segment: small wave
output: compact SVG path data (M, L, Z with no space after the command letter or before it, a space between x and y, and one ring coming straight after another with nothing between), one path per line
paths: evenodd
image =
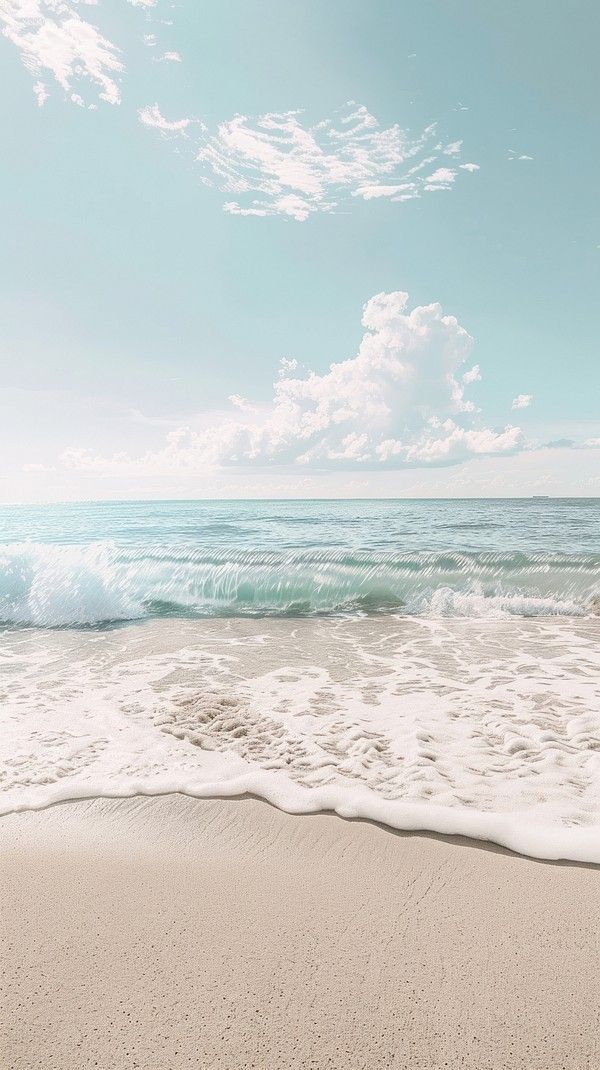
M97 625L151 617L280 616L397 612L420 615L482 617L560 615L583 615L600 611L600 554L451 553L353 552L318 549L287 551L196 549L186 545L126 546L106 542L67 546L33 543L7 544L0 547L0 619L4 624L49 627Z
M557 615L576 616L585 615L585 607L572 598L561 598L554 596L537 596L529 594L484 593L482 590L460 591L445 587L435 591L424 610L433 616L457 617L496 618L508 616L550 616Z

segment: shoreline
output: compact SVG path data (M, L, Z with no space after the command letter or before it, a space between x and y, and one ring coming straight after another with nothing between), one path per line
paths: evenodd
M545 865L583 868L600 872L600 862L566 857L546 857L517 850L487 837L440 831L426 827L399 827L362 814L352 815L341 812L332 807L307 810L289 810L266 796L250 790L231 793L196 794L182 789L165 789L112 794L94 793L87 795L75 795L71 798L61 798L36 806L30 805L0 813L0 831L4 821L17 815L31 813L40 813L60 807L68 807L91 803L123 803L157 799L181 798L200 803L240 803L252 801L274 809L288 817L298 820L322 815L350 824L364 824L378 829L387 834L401 838L416 837L463 847L495 852L510 857L522 858L528 861Z
M154 622L110 632L11 632L4 637L3 655L16 676L6 693L2 716L6 771L0 794L0 813L81 798L183 793L198 798L255 795L288 813L335 812L343 817L359 817L401 830L427 831L491 841L526 856L600 863L600 813L598 809L599 655L600 622L575 624L510 621L476 629L471 621L422 624L366 620Z
M456 1066L470 1070L583 1070L600 1064L600 981L596 967L600 951L600 913L597 866L531 859L479 841L395 831L364 820L319 813L293 816L254 798L196 799L179 794L72 802L1 817L1 923L5 982L2 1048L7 1070L87 1070L95 1065L103 1070L177 1070L184 1067L271 1070L299 1067L434 1070Z

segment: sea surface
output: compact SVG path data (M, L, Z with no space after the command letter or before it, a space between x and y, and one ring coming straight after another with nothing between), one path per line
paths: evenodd
M539 499L512 500L173 502L16 507L0 509L0 622L41 626L94 625L152 617L283 616L385 612L438 616L585 615L600 608L600 499Z
M423 829L485 838L537 857L600 862L600 499L533 499L526 500L171 502L2 507L0 516L0 813L76 798L181 791L200 796L251 793L293 812L333 809L344 816L374 819L400 829Z

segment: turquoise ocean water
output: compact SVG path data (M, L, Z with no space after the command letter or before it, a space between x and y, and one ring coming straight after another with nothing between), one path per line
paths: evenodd
M528 500L169 502L7 507L0 509L0 814L81 798L179 792L200 796L256 794L293 813L333 810L344 816L368 818L401 829L427 829L488 839L527 854L600 863L600 500Z
M53 626L102 624L153 617L284 616L386 612L436 616L583 615L597 612L600 595L600 499L533 499L499 500L207 501L106 503L3 507L0 511L0 620L6 624Z

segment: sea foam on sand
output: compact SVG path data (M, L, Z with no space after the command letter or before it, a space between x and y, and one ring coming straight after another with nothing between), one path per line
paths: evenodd
M600 620L412 620L387 616L359 619L156 621L109 630L8 630L3 634L2 656L0 813L45 807L57 801L90 797L181 792L199 797L256 794L292 813L332 810L345 817L364 817L400 829L452 833L492 840L516 851L538 857L600 862Z

